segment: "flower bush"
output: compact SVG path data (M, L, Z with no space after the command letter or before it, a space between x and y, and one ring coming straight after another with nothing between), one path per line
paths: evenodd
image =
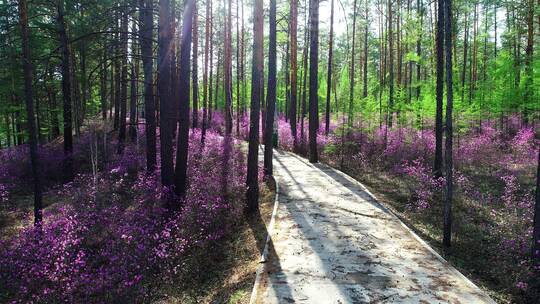
M225 142L215 131L208 131L204 147L200 142L200 131L191 131L189 157L189 186L185 199L173 198L175 204L181 207L176 211L171 211L163 207L167 191L160 186L159 171L149 175L139 170L144 163L136 146L129 146L122 157L111 160L107 170L102 171L96 179L90 174L80 174L73 182L66 184L56 191L57 203L44 211L44 222L40 228L26 227L15 237L0 241L0 298L13 303L38 303L77 302L94 303L117 302L146 302L152 295L150 291L161 283L172 281L182 274L190 254L208 246L225 235L241 216L245 189L245 157L237 141L231 142L229 157L224 159Z

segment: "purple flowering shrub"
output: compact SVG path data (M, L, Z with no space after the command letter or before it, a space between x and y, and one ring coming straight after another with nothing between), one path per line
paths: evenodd
M142 169L145 157L135 145L128 146L123 156L119 158L112 158L105 169L95 178L90 174L79 174L73 182L66 184L56 191L57 202L44 210L44 222L40 229L29 226L23 229L14 237L0 241L0 300L16 303L32 302L36 303L77 302L93 303L116 302L146 302L153 296L152 292L162 284L172 282L182 276L192 255L200 252L225 235L241 216L245 186L245 157L237 141L231 142L227 159L224 158L224 140L215 132L209 130L204 148L200 143L200 131L191 131L189 151L189 184L186 196L182 201L174 197L174 203L182 207L177 211L172 212L164 208L164 200L169 197L168 190L161 187L158 173L147 175Z

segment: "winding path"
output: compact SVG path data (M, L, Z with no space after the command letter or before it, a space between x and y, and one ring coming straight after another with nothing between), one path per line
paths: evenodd
M251 299L251 303L406 303L495 303L489 297L437 254L424 242L413 233L394 215L378 203L365 187L339 171L320 164L310 164L304 159L287 152L275 151L274 172L278 186L274 219L269 230L270 236L257 276Z

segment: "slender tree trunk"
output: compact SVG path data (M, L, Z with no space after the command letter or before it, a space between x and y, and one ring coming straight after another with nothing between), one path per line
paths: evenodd
M212 10L211 6L212 4L212 0L206 0L206 7L205 30L204 62L203 83L203 111L202 124L201 139L201 143L204 144L206 132L207 125L208 107L208 95L209 87L208 79L209 47L211 36L211 26ZM211 88L210 92L211 94ZM210 86L211 87L211 82Z
M240 52L241 48L240 29L240 24L239 20L240 16L239 13L240 1L236 0L236 104L236 130L237 136L240 136L240 129L241 107L241 94L240 90L241 80L241 73L240 69L241 63L241 59Z
M57 138L60 134L60 129L58 117L57 106L56 91L49 87L48 92L50 100L51 122L51 132L52 138ZM7 130L8 134L8 138L9 140L10 134L10 130L8 126ZM8 145L10 145L10 142L8 141ZM8 116L6 116L7 120Z
M61 53L61 66L62 82L63 104L63 119L64 163L65 180L70 181L73 177L72 152L73 154L72 107L72 96L71 79L72 81L70 62L70 52L68 36L67 37L66 23L64 17L64 2L59 0L57 10L58 13L57 18L58 30Z
M136 66L138 65L137 59L133 59L132 63L131 72L130 96L129 117L129 139L131 143L137 143L137 108L138 90L137 86L138 80L138 74Z
M421 91L421 65L419 60L416 65L417 69L416 86L416 99L419 100ZM419 24L420 28L423 28L423 23L424 9L423 5L422 0L417 0L417 9L419 16L420 22ZM416 50L418 58L420 61L421 55L421 36L419 36L416 43Z
M131 39L131 44L132 49L131 74L130 96L130 100L129 111L130 109L129 118L130 123L129 128L129 138L132 143L136 143L137 139L138 122L137 121L137 103L138 97L139 59L138 48L135 39ZM135 23L132 23L132 34L138 33L137 26ZM135 0L132 7L137 8L137 2ZM139 12L140 15L140 9Z
M318 101L318 68L319 28L319 0L310 0L310 53L309 82L310 86L309 93L309 161L312 163L318 163L317 140L317 135L319 124Z
M253 47L251 96L250 119L249 145L248 152L247 177L247 206L246 211L249 213L255 213L258 209L259 190L258 183L258 150L259 140L260 102L262 94L261 89L261 83L263 75L263 62L264 58L263 49L264 19L263 14L263 0L255 0L253 8Z
M198 81L198 13L197 6L195 3L195 11L193 15L193 30L192 28L193 34L192 67L192 87L193 85L192 92L193 96L192 97L193 101L192 102L193 107L192 112L192 128L197 128L199 123L198 122L198 108L199 110L198 99L199 90Z
M228 135L232 134L233 123L232 120L232 53L232 42L231 35L232 37L231 10L231 0L228 0L227 14L225 22L225 26L224 33L225 37L224 42L225 42L224 49L224 79L225 101L225 116L226 134Z
M437 51L436 55L437 59L436 78L436 117L435 134L436 140L435 157L433 169L434 176L437 178L442 177L442 170L443 154L442 150L443 134L443 105L444 83L444 28L444 0L437 0L438 5L437 20L437 35L436 39Z
M465 95L465 85L467 66L468 45L469 28L468 23L468 19L469 15L468 12L465 16L465 31L464 38L463 59L463 65L461 81L461 101L464 102Z
M247 109L247 101L246 103L247 95L247 86L245 74L245 60L246 56L245 45L245 40L244 9L244 4L243 0L240 0L241 8L242 19L241 20L241 64L240 68L241 70L242 92L242 114L246 113Z
M446 121L446 126L445 130L446 134L445 148L446 190L446 194L444 207L443 224L443 245L448 248L451 244L452 218L453 184L453 125L452 121L453 101L453 81L452 58L452 0L444 0L445 30L446 60L446 84L447 88Z
M363 98L367 98L368 94L368 50L369 44L368 46L369 24L369 0L366 0L365 15L365 19L364 40L364 58L363 65L364 63L363 70Z
M348 121L348 126L351 127L353 123L354 99L354 94L355 80L354 76L355 72L355 51L356 45L355 41L356 35L356 18L357 4L357 0L354 0L353 9L353 14L352 37L351 55L350 59L349 82L349 98Z
M103 53L102 58L100 78L100 98L102 117L102 118L104 122L107 118L107 79L107 45L104 45Z
M170 4L170 0L159 0L159 20L158 43L158 89L160 119L159 117L160 133L161 179L162 185L166 187L172 187L174 177L173 160L173 130L176 125L176 104L172 98L171 81L171 37L172 31L171 27Z
M309 38L308 21L308 17L306 17L304 41L302 71L303 82L302 89L302 95L300 116L301 132L301 139L302 149L304 148L305 140L305 131L304 120L306 116L306 110L307 86L307 77L308 57L309 43L308 45ZM305 0L305 6L307 12L307 0Z
M394 56L393 33L393 16L392 1L388 0L388 30L389 60L389 97L387 119L388 120L386 129L392 128L393 122L394 95Z
M27 121L29 132L29 142L32 173L34 184L34 226L40 226L42 219L42 193L40 171L40 163L38 153L38 142L34 109L33 102L32 65L30 51L29 38L27 5L26 0L19 0L19 11L21 31L22 41L22 52L23 66L24 86Z
M298 94L297 79L298 70L297 65L298 64L297 57L297 37L298 29L297 31L298 7L298 0L291 0L290 7L290 57L291 73L290 78L291 86L290 105L289 110L290 108L289 118L291 130L291 134L293 138L293 143L295 151L298 145L297 134L297 92Z
M187 189L187 168L189 141L189 100L190 90L189 86L190 78L190 68L184 68L180 70L179 81L179 95L180 99L179 118L179 124L176 155L176 162L174 184L174 190L177 195L183 197ZM190 55L192 39L193 22L196 10L196 0L188 0L185 2L181 40L180 58L179 61L181 67L190 67Z
M127 107L127 90L128 86L127 73L128 64L127 60L128 52L128 38L127 34L128 28L128 14L127 1L124 2L125 7L122 13L121 26L120 41L122 49L121 52L121 87L120 110L119 132L118 141L118 145L117 154L122 154L123 153L126 136L126 129Z
M531 99L534 98L533 89L533 80L534 76L533 63L534 32L534 24L533 20L534 16L535 6L534 0L528 0L527 19L527 41L525 63L526 78L525 93L525 99L523 103L523 109L522 111L523 121L526 126L529 122L529 103L531 103Z
M144 96L145 116L146 154L146 164L147 172L152 172L155 170L156 162L156 115L154 93L153 87L154 83L153 72L153 43L152 39L153 33L153 0L140 0L140 27L140 41L144 75Z
M266 128L264 131L264 141L265 145L264 154L264 172L267 177L273 175L273 166L272 162L273 152L274 119L276 100L276 88L277 66L276 16L276 0L270 0L269 29L269 53L268 75L267 100L266 123Z
M121 92L121 64L120 60L121 56L120 43L121 45L120 37L120 33L121 29L117 24L116 28L118 32L114 36L115 43L114 50L115 54L114 65L115 77L114 75L115 81L115 88L114 111L114 120L113 124L114 130L118 130L120 122L120 114ZM116 19L120 19L118 11L115 15Z
M333 34L334 18L334 0L331 0L330 26L329 41L328 63L327 74L327 84L326 99L325 122L325 134L327 135L329 134L330 118L330 112L331 90L332 76L333 54L333 38L334 32Z

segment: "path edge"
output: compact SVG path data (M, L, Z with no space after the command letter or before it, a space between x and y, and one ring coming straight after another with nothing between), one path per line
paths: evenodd
M341 175L357 185L371 197L376 203L393 217L398 220L402 227L410 233L421 245L435 256L438 260L447 265L452 272L456 275L462 279L471 287L481 291L482 293L491 304L497 304L483 289L478 286L456 268L436 251L424 240L415 232L402 221L397 214L380 202L377 198L367 187L350 175L326 164L319 162L318 164L326 167ZM308 164L313 166L312 164L308 163Z
M255 280L251 294L249 304L255 304L260 283L262 274L264 270L265 263L267 262L268 249L272 234L274 229L275 223L275 219L277 214L279 203L279 187L277 178L274 175L270 177L274 180L275 188L275 194L273 211L271 217L267 230L267 235L264 248L259 261L259 265L257 268Z

